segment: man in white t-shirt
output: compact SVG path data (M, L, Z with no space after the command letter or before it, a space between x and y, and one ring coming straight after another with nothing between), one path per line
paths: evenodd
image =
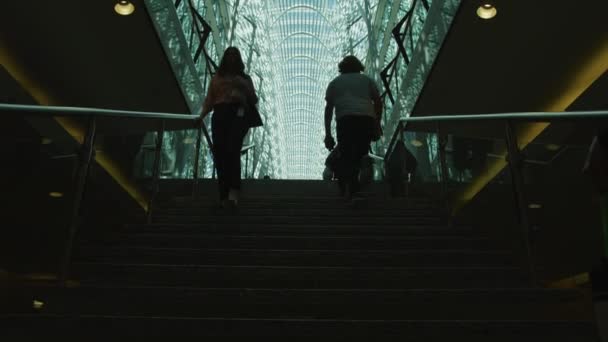
M350 198L359 191L359 184L358 179L361 158L368 153L371 141L378 139L381 133L380 124L382 109L382 104L379 92L373 80L362 73L365 69L361 62L354 56L347 56L338 64L340 75L330 82L326 91L325 124L325 137L324 142L327 149L331 150L335 147L336 143L331 133L331 121L335 108L338 145L340 153L340 160L336 170L342 194Z

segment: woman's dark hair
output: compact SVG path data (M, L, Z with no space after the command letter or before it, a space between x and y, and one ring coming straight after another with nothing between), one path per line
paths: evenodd
M239 75L244 74L244 69L245 67L241 55L240 51L235 47L228 47L225 51L222 57L217 73L222 76L229 75Z
M338 64L339 72L342 73L358 73L364 71L365 68L358 58L352 55L348 56L347 56Z

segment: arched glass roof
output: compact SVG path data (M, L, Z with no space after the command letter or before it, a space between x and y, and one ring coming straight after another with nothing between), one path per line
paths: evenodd
M291 179L321 179L327 153L323 145L325 90L329 82L338 74L337 64L345 55L356 55L365 65L367 74L376 81L381 92L380 71L395 60L395 76L388 86L396 102L385 101L385 121L407 115L420 91L431 64L440 47L460 0L195 0L145 0L150 14L158 27L162 40L167 42L184 92L193 108L201 105L200 87L192 87L196 73L189 69L184 54L190 53L195 56L200 47L194 38L200 33L192 10L206 22L212 32L205 46L210 58L218 62L226 46L237 46L241 51L248 72L252 77L260 99L259 108L264 120L264 126L250 130L245 145L255 144L249 174L256 178L265 177ZM425 44L425 62L412 73L408 72L409 62L401 56L392 33L393 29L401 19L410 18L409 31L403 26L400 34L404 36L404 49L411 55L420 37L430 6L438 2L434 25L427 29L430 33ZM167 133L165 152L172 167L167 167L172 177L188 177L192 175L193 159L187 149L175 147L182 141L192 141L194 132ZM204 89L212 72L205 58L200 58L194 63ZM205 178L212 174L212 158L204 154L199 160ZM387 143L384 136L375 148L379 154ZM183 37L175 33L177 19L184 33ZM188 51L181 48L184 42L190 42ZM172 5L176 7L176 15L170 15ZM177 159L189 167L178 166ZM405 75L414 75L413 80L407 80Z
M323 130L324 96L327 85L337 74L337 64L343 56L349 53L345 33L345 27L364 2L373 3L378 1L359 0L251 0L242 2L240 12L253 20L256 30L255 44L261 53L251 69L264 68L270 72L266 74L265 81L267 87L272 88L273 96L266 99L272 103L273 113L277 121L277 132L268 132L279 146L278 150L279 158L272 161L282 171L282 178L299 179L312 179L321 178L327 153L323 144ZM238 20L235 33L234 45L241 47L252 41L253 25ZM356 32L354 39L364 38L366 31ZM364 59L366 55L360 54L359 58Z

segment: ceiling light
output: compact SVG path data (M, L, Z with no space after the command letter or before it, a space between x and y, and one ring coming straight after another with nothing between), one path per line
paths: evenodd
M549 144L545 145L545 148L550 151L555 151L559 150L561 146L556 144Z
M33 301L32 305L34 309L39 310L43 308L44 304L44 302L36 300L33 300Z
M420 147L424 145L422 141L416 139L411 141L412 146L416 147Z
M52 143L53 142L52 139L48 138L42 138L41 143L41 144L46 145L48 145Z
M60 198L64 196L64 194L60 192L50 192L49 195L50 197L55 198Z
M477 10L477 14L480 18L488 20L494 18L497 14L497 9L490 3L485 2L487 3L482 4Z
M126 16L132 14L135 10L135 6L129 1L123 0L119 0L114 7L115 12L120 15Z
M531 209L538 209L542 208L542 205L540 204L534 203L530 203L528 207Z

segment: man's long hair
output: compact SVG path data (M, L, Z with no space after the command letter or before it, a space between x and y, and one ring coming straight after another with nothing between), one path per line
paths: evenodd
M240 75L244 74L245 67L239 49L235 47L228 47L225 51L222 57L217 73L222 76L233 75Z

